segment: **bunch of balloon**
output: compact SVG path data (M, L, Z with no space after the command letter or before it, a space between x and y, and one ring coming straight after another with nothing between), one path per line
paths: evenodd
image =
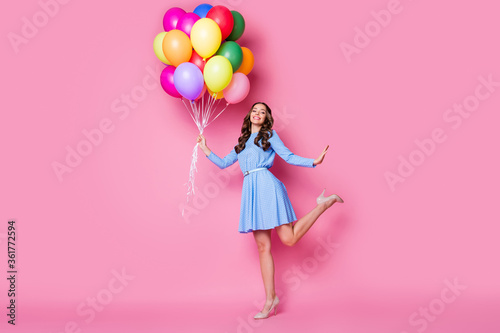
M153 45L155 54L166 66L161 74L160 81L163 88L167 94L175 98L180 98L201 133L212 122L231 104L238 103L245 99L249 92L250 84L247 76L253 68L254 62L254 56L248 48L242 47L236 42L242 35L245 29L245 21L242 15L238 12L219 5L200 4L191 13L177 7L170 8L165 14L163 20L163 26L165 31L161 32L155 37ZM197 145L194 146L189 175L187 199L195 192L194 180L197 158ZM219 107L222 99L226 99L226 104Z

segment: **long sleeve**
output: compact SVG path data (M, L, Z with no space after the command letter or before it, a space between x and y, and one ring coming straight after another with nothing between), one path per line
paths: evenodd
M301 157L292 153L283 143L275 130L273 130L273 134L269 141L274 151L284 160L288 163L293 165L306 167L310 167L314 168L317 166L313 165L314 159Z
M213 151L206 157L220 168L222 169L226 168L230 166L236 162L238 158L234 148L233 148L231 152L228 154L222 159L218 156L217 156Z

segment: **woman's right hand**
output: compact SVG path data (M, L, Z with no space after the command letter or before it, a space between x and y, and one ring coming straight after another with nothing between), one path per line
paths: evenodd
M205 154L207 156L209 156L211 152L211 150L207 147L206 142L206 140L204 136L200 133L197 138L197 142L200 148Z

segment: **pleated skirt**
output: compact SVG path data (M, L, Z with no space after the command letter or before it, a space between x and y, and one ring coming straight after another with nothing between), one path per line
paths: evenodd
M239 233L247 233L256 230L265 230L272 229L283 224L291 223L297 219L283 183L278 179L268 170L262 170L250 174L244 177L242 190L240 214L239 229Z

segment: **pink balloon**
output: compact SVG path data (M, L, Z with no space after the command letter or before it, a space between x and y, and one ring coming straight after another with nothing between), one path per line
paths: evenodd
M191 13L186 13L181 17L177 23L176 28L177 29L182 31L188 35L190 38L190 33L193 26L196 21L200 19L200 18L197 14Z
M160 82L163 89L171 96L177 98L181 98L181 96L175 87L174 82L174 73L176 69L176 67L172 66L166 66L163 70L160 77Z
M182 9L178 7L171 7L165 14L163 20L164 31L169 31L175 29L176 29L177 23L186 12Z
M250 83L246 75L238 72L233 74L231 81L227 87L223 91L224 98L226 99L227 103L231 104L235 104L240 102L246 98L249 92L250 88Z

